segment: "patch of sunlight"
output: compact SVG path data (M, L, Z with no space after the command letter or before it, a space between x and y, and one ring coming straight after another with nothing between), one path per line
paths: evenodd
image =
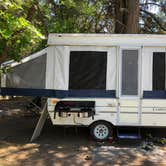
M67 156L63 153L59 152L55 154L56 157L61 158L65 158Z

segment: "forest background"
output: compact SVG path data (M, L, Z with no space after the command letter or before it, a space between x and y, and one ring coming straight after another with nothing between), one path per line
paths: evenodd
M19 61L21 58L39 50L47 46L47 38L49 33L121 33L136 34L134 33L143 34L166 34L166 0L0 0L0 64L7 60L13 59Z

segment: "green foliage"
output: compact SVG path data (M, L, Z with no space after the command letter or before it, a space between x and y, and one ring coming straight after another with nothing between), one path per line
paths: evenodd
M0 68L0 77L1 75L2 74L3 74L7 73L11 71L11 68L7 66L4 66Z
M10 1L4 0L6 1L1 2L0 11L0 57L2 61L8 59L14 59L18 61L21 57L22 56L28 54L34 50L40 43L43 37L39 29L38 29L32 24L22 15L23 9L21 5L23 1Z
M105 19L105 16L106 8L109 4L108 0L95 1L89 0L91 1L81 0L61 0L59 5L54 2L50 3L51 16L51 20L52 24L49 24L49 32L54 32L79 33L77 32L86 33L105 32L103 24L104 25L109 24L110 19ZM114 28L111 29L110 27L109 31L110 33L113 29Z
M18 61L21 57L46 47L47 37L49 33L114 33L115 25L115 5L116 0L49 0L0 0L0 64L4 61L9 59L13 59ZM166 33L166 19L166 4L161 0L140 0L140 33ZM155 8L153 7L157 8L157 12L150 11Z

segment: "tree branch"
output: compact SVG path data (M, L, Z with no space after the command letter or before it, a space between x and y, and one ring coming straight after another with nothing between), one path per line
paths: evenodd
M156 3L152 3L148 2L150 3L140 3L140 6L150 5L154 5L159 7L163 7L165 5L161 5Z
M153 19L159 26L162 30L166 31L166 29L162 24L160 21L161 20L154 15L156 14L153 14L145 10L141 9L140 10L140 11L145 13L152 17Z

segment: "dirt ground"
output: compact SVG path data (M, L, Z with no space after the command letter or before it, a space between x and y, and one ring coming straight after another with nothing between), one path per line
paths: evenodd
M134 165L157 166L166 166L166 146L155 145L152 150L146 151L141 148L142 143L144 140L139 141L133 140L135 141L117 141L112 143L108 142L102 143L98 143L92 140L89 135L89 130L86 128L71 128L73 127L66 128L59 126L53 126L48 118L47 121L42 132L41 136L35 141L31 144L29 141L34 129L38 119L38 116L31 112L26 109L27 102L20 100L4 101L0 101L0 166L69 166L77 166L75 165L84 166L90 166L88 165L101 166L113 165L117 166L122 165L136 166ZM166 129L144 129L143 133L150 132L157 137L164 137L166 134Z

